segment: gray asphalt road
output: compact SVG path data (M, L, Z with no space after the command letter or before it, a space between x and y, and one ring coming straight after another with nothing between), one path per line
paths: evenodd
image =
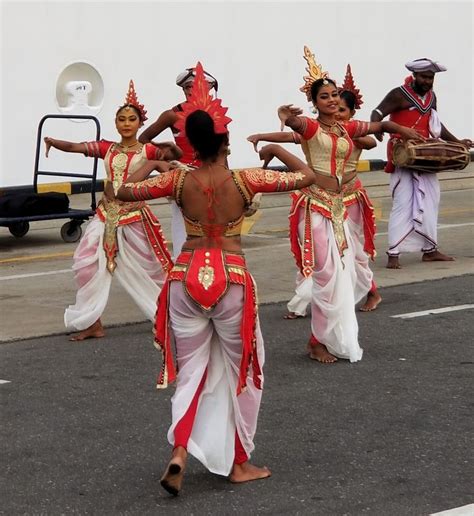
M253 460L272 468L272 479L238 486L206 472L196 460L190 461L181 497L172 499L161 490L158 482L171 450L164 439L170 420L169 399L174 389L157 392L153 385L159 365L159 354L152 347L149 323L109 329L106 339L70 344L63 335L0 345L1 379L11 381L0 385L2 400L2 491L1 514L98 514L102 515L195 514L285 514L402 516L425 515L472 502L471 428L472 416L472 309L405 319L390 316L416 311L474 303L474 275L447 279L382 289L384 301L376 312L359 316L361 342L365 352L363 361L352 365L344 361L328 367L311 361L303 353L309 330L309 320L283 321L283 304L262 305L260 312L267 350L266 383Z

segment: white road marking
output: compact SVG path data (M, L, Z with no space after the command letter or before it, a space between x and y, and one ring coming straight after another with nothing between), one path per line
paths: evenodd
M469 504L467 505L452 509L436 513L433 513L429 516L472 516L474 513L474 504Z
M474 308L474 304L467 304L463 305L460 305L441 308L427 310L409 313L394 315L390 317L395 318L409 319L428 315L444 313L462 310L470 309Z
M10 381L4 380L0 380L0 384L12 383Z
M43 272L24 274L15 275L7 276L0 277L0 281L4 281L17 279L21 279L42 276L60 274L71 273L74 271L71 269L65 269L63 270L49 271Z
M467 222L469 223L449 224L440 224L436 227L439 229L449 229L459 227L471 226L474 225L474 222ZM386 236L388 235L388 231L386 232L376 232L376 236Z

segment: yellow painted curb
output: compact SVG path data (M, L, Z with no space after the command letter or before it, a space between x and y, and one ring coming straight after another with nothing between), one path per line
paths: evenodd
M357 165L357 169L356 167L357 172L369 172L370 170L370 161L368 160L360 160Z
M261 215L261 210L258 210L255 214L249 217L245 217L245 218L242 225L242 232L241 234L245 235L249 234L252 228L256 222L260 219Z
M38 193L54 192L65 193L68 195L71 195L71 183L46 183L44 184L38 184L37 187Z
M23 262L33 261L47 259L51 258L72 257L74 253L72 250L67 252L61 252L49 254L37 255L27 256L23 256L12 258L4 259L0 260L0 264L6 263Z

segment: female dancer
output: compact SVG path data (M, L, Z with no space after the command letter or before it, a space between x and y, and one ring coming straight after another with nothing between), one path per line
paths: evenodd
M158 119L139 136L139 141L143 143L149 143L160 134L168 128L172 131L176 144L182 150L183 154L180 160L183 164L196 168L200 166L201 162L196 157L195 151L190 144L184 132L179 130L175 125L178 120L178 113L182 112L182 105L181 103L165 111L159 115ZM180 210L174 201L171 201L171 207L172 213L171 226L173 249L173 260L179 255L182 247L186 239L186 234L183 217ZM183 89L186 100L188 100L195 77L195 72L194 68L189 68L176 77L176 84ZM218 87L218 82L212 75L204 71L205 80L209 90L214 89L217 93Z
M357 260L365 251L370 254L374 251L372 224L364 224L365 240L364 249L359 239L360 217L357 225L349 216L349 206L360 203L364 219L373 221L373 211L364 193L357 182L355 167L356 161L351 158L354 145L353 140L377 132L400 132L403 138L421 139L416 131L393 124L360 122L356 121L342 122L338 121L339 103L339 92L334 81L326 78L320 78L310 84L309 90L314 106L319 112L318 120L300 116L301 110L288 105L279 107L278 113L282 124L292 128L294 141L302 144L307 161L315 174L315 184L294 195L290 218L290 235L292 248L303 279L312 276L312 333L308 346L310 358L325 363L335 362L338 358L345 358L353 362L361 359L362 351L358 342L358 327L354 306L371 288L372 274L369 268L356 266Z
M155 330L155 341L163 352L163 366L158 385L163 387L176 376L170 349L170 330L174 337L178 365L177 388L172 400L172 424L167 437L174 447L171 459L161 480L162 486L173 495L180 491L188 452L195 456L214 474L229 475L232 482L243 482L269 477L270 470L249 464L261 397L264 348L257 315L256 286L246 266L242 252L240 234L245 210L257 192L287 191L308 186L313 180L311 170L302 161L278 146L270 145L261 150L260 155L267 164L275 155L290 169L298 172L281 173L262 169L229 170L226 165L229 138L227 130L228 118L220 100L211 98L205 83L202 67L198 62L191 98L185 103L177 127L184 131L203 164L196 170L174 170L137 184L130 184L146 177L153 164L147 164L129 178L119 192L119 198L130 202L166 196L173 197L182 211L188 236L182 251L177 260L160 295Z
M88 226L74 254L73 268L78 288L75 305L68 306L64 318L66 328L81 331L70 340L104 337L104 331L100 318L107 304L113 273L149 319L154 320L156 301L167 272L172 265L159 222L145 202L122 202L116 198L116 193L125 179L148 160L165 160L178 159L182 153L173 143L166 143L156 146L151 144L143 145L137 141L136 136L139 128L146 119L144 107L138 102L132 80L124 104L117 110L115 123L122 140L118 143L104 140L76 143L45 137L46 157L51 147L67 152L82 153L90 157L97 157L104 160L108 180L94 217Z
M368 266L368 253L373 260L375 253L373 242L373 236L375 232L375 220L371 213L372 207L367 195L359 180L357 180L356 201L351 204L348 212L354 224L360 223L359 234L359 241L363 240L365 235L369 236L368 246L364 246L362 254L356 258L356 268L358 275L364 277ZM363 102L359 90L355 86L350 66L348 64L345 79L340 91L339 107L336 119L342 122L351 120L356 110L360 108ZM310 276L306 278L299 269L297 273L295 296L287 303L288 312L283 318L288 319L294 319L306 316L307 307L311 303L312 289L312 280ZM370 150L376 146L376 140L370 136L365 136L353 140L354 146L347 166L356 168L362 149ZM272 141L295 143L295 138L290 132L278 133L257 134L249 136L248 140L256 146L260 141ZM382 299L378 291L374 281L373 280L366 301L359 309L364 312L375 310Z

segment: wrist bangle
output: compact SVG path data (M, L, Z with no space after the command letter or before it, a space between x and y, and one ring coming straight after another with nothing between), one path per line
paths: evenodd
M384 116L381 110L377 109L374 109L374 112L378 113L383 119L384 117Z

